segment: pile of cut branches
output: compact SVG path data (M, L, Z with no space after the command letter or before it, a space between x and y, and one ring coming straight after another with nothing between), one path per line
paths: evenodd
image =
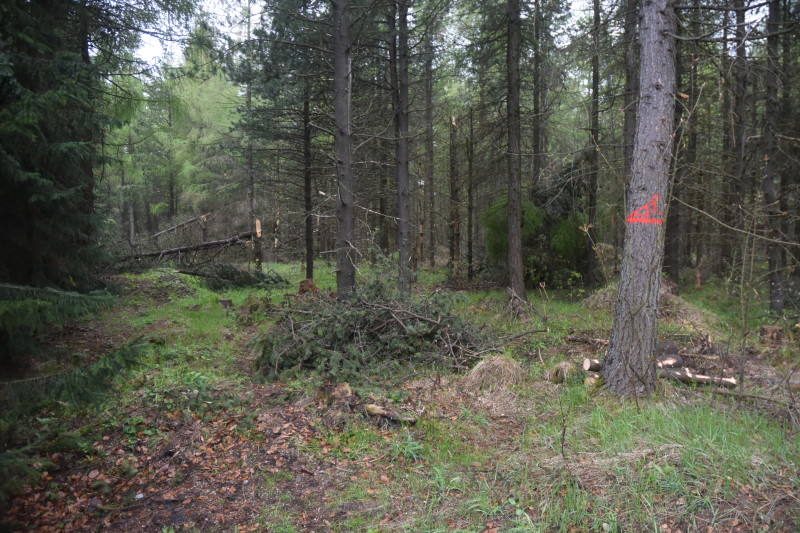
M462 369L488 351L485 347L485 335L476 328L451 312L445 299L438 295L422 301L392 299L373 287L366 290L359 290L349 302L335 302L325 297L306 295L299 298L291 305L279 309L276 325L269 331L256 337L253 342L257 357L257 366L263 374L268 375L290 370L313 369L336 378L352 378L358 375L372 374L403 364L419 364Z
M181 270L177 272L202 278L207 288L213 291L221 291L234 288L251 287L260 287L265 288L273 286L288 286L288 280L274 272L265 273L261 271L250 271L236 265L220 263L212 263L199 266L192 270Z

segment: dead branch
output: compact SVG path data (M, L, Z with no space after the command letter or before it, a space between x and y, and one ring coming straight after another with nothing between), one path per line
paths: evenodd
M182 228L193 224L199 222L206 222L214 213L207 213L207 214L198 216L191 219L182 223L177 224L169 228L167 228L151 235L150 236L151 239L155 239L162 235Z
M541 333L545 333L549 332L549 329L535 329L531 330L504 338L501 342L509 342L521 337L533 334Z
M246 240L254 235L254 232L250 231L249 232L239 233L227 239L205 242L193 245L189 245L168 249L129 256L125 259L137 259L151 257L156 257L160 258L167 255L171 255L213 248L239 244L243 244Z
M604 339L575 336L569 335L565 337L565 342L572 342L590 344L596 346L607 346L610 341Z

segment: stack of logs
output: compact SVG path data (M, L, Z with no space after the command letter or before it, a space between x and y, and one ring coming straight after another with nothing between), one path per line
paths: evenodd
M684 357L696 357L706 359L719 359L715 356L696 354L679 354L677 345L670 341L663 341L658 343L656 350L657 377L674 379L685 383L708 384L733 388L737 386L737 379L729 377L714 377L696 373L684 367ZM591 385L597 385L603 365L599 359L586 358L583 363L583 370L587 372L584 384ZM609 345L606 339L590 339L568 336L567 341L588 343L597 347Z
M689 383L710 384L727 387L736 387L737 383L736 379L731 377L716 377L699 374L691 371L683 367L683 360L680 355L659 356L656 363L658 377L675 379L682 382ZM587 373L585 380L586 385L592 385L596 384L599 378L603 363L598 359L586 358L583 363L583 368Z

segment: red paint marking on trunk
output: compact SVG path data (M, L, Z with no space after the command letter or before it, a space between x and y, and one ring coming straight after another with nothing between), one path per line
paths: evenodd
M640 223L663 224L663 219L664 213L658 207L658 205L661 195L654 195L647 204L633 211L633 213L626 219L628 223Z

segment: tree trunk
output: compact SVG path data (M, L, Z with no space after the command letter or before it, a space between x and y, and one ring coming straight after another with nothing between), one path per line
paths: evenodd
M545 90L543 86L541 73L542 69L542 49L543 21L541 0L534 0L534 32L532 44L532 56L533 107L532 111L533 115L532 147L533 151L532 158L532 185L530 193L533 196L541 176L544 149L542 138L543 113L542 108L543 94Z
M255 178L253 145L251 136L248 133L245 148L245 160L247 179L247 192L246 196L250 223L250 229L253 235L253 258L255 270L262 271L262 255L261 238L256 229L257 224L255 208ZM247 6L246 37L247 46L246 51L246 67L247 71L245 87L245 102L246 112L248 117L252 116L252 81L251 56L251 2L248 0Z
M599 164L599 60L600 4L599 0L593 0L593 46L591 92L591 142L593 146L591 157L589 181L588 210L587 253L587 284L590 291L596 289L596 233L595 229L597 208L597 195Z
M314 249L313 226L313 205L312 200L313 196L312 181L312 156L311 152L312 128L310 113L310 104L309 85L304 86L303 113L303 165L304 187L305 233L305 249L306 279L313 279L314 275Z
M683 186L684 160L683 139L686 129L683 119L683 109L686 104L682 98L676 96L674 104L675 108L673 130L675 134L674 150L671 173L674 177L669 196L668 218L666 222L664 270L667 276L678 285L680 281L680 275L682 264L683 229L682 224L682 206L679 200L682 194ZM677 39L675 44L676 86L679 90L683 88L683 79L685 55L683 44ZM676 9L676 17L680 16Z
M401 297L410 297L410 273L411 239L410 228L411 212L409 192L409 113L408 34L408 26L407 22L408 10L407 0L398 0L398 84L398 107L396 111L398 119L398 132L396 152L397 162L396 172L398 205L398 245L399 267L398 289Z
M433 63L434 51L430 35L426 43L425 66L425 172L425 191L427 199L427 235L428 261L431 268L435 267L435 187L434 134L433 111Z
M451 277L459 277L460 273L461 247L460 189L459 176L458 139L458 129L456 117L451 117L450 136L450 204L449 237L449 268Z
M639 89L639 66L638 62L639 56L639 42L637 38L637 27L639 15L639 0L627 0L624 22L623 41L625 48L624 122L623 131L623 142L624 176L626 185L631 178L633 155L633 149L636 133L636 122L637 100Z
M508 0L507 85L508 151L508 257L509 285L514 295L523 301L527 301L523 277L521 228L522 224L521 205L520 120L520 40L521 28L519 0Z
M473 110L470 106L469 113L469 135L466 143L467 159L467 259L467 276L469 281L473 280L475 272L474 267L474 252L473 248L474 236L474 138L473 115Z
M781 238L782 222L783 216L780 211L779 196L776 182L781 181L777 175L776 150L776 133L779 109L778 102L778 50L779 38L778 34L781 14L780 0L770 0L767 29L767 63L764 73L765 78L766 98L764 129L762 145L764 166L764 173L762 181L762 190L767 212L767 237L776 240ZM778 314L782 314L784 295L782 277L781 247L771 240L767 245L770 295L770 310Z
M733 185L734 189L729 208L731 224L734 228L742 229L744 224L743 213L746 186L745 181L747 88L747 43L746 12L744 8L744 0L734 0L733 6L736 10L736 25L735 38L736 44L734 93L733 102L733 132L734 154ZM720 257L721 264L714 270L728 270L733 267L732 262L732 247L725 251L730 255ZM735 234L728 234L727 239L734 243L739 242L739 237Z
M336 248L337 266L336 271L338 300L345 301L351 298L355 286L354 227L354 198L352 164L351 101L351 43L349 33L349 0L332 0L333 12L333 57L334 69L333 84L334 118L335 122L334 141L337 183L337 239Z
M640 83L637 127L631 179L628 188L628 213L622 269L611 339L604 366L604 377L608 387L614 393L623 397L646 394L654 390L656 382L654 359L653 355L657 338L658 322L657 311L661 269L663 260L665 198L668 192L675 93L674 37L676 26L673 10L673 0L645 0L642 6L642 19L640 29Z

